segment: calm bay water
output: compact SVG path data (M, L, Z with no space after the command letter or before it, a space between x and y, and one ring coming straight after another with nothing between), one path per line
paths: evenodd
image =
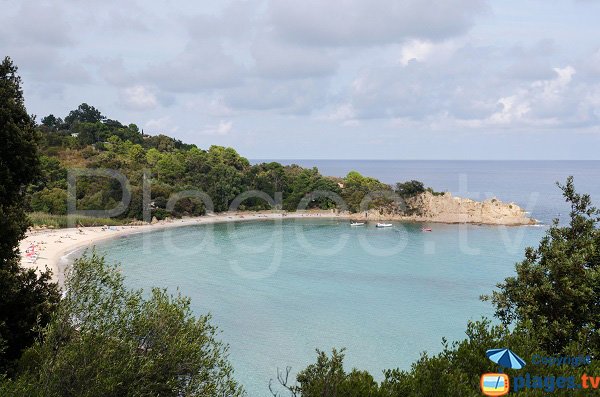
M545 232L545 227L499 227L432 224L433 233L422 233L418 224L396 224L390 229L377 229L372 225L353 229L344 221L311 218L298 220L241 222L235 224L203 225L136 235L104 243L97 248L112 262L120 262L128 285L135 288L164 287L190 296L196 313L211 313L222 332L222 339L230 345L231 359L238 378L252 396L268 396L268 380L276 376L277 369L289 365L298 370L315 360L315 348L347 347L347 368L358 367L379 376L385 368L407 368L425 350L434 353L440 350L442 336L452 340L463 338L467 320L492 315L491 305L478 301L480 294L490 293L497 282L514 273L514 263L522 259L525 246L536 245ZM505 201L514 201L530 210L533 216L547 223L560 212L564 218L567 210L553 182L575 174L577 188L600 197L597 181L600 176L600 162L368 162L296 160L301 165L318 167L326 175L343 175L353 168L389 183L410 179L420 179L437 190L447 190L480 199L492 194Z

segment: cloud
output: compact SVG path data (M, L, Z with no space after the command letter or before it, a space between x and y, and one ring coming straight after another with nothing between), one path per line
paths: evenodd
M94 60L98 67L99 76L107 83L117 86L126 86L135 82L136 77L126 69L122 57L109 59L95 58Z
M556 117L565 111L560 108L567 106L567 91L574 75L576 72L572 66L567 66L563 68L553 68L556 75L554 79L536 81L527 87L519 89L516 94L508 97L504 97L499 99L500 110L490 116L489 121L494 124L503 124L519 122L537 124L556 124L560 122Z
M238 145L246 144L237 132L250 129L282 143L281 131L340 142L353 134L388 133L387 143L401 133L459 131L484 137L492 131L527 134L539 131L597 131L600 124L600 48L593 38L598 29L589 4L574 5L575 1L532 5L516 11L507 3L478 0L435 0L431 1L357 0L241 0L180 3L136 0L124 3L115 0L57 1L6 0L5 12L0 17L0 48L19 65L31 113L66 114L73 106L86 100L113 118L140 123L151 133L164 132L194 142L196 135L224 141L235 135ZM142 120L126 120L134 114ZM456 135L448 133L448 142Z
M251 52L255 62L254 69L257 75L264 78L279 79L288 79L318 77L328 76L334 74L338 66L338 61L332 50L310 47L292 45L280 41L271 35L265 35L260 39L253 42Z
M158 104L157 98L150 88L142 85L135 85L121 90L120 97L121 103L128 108L135 110L148 110L156 108Z
M185 109L193 112L196 114L201 114L212 117L218 117L231 116L234 112L225 102L224 98L221 96L216 97L200 97L187 101L184 105Z
M433 50L433 44L429 41L413 40L403 46L401 54L400 63L403 65L407 65L411 61L421 61L429 57Z
M207 125L201 129L200 134L205 135L214 135L223 136L227 135L232 131L233 125L233 121L227 121L221 120L218 124L214 125Z
M158 134L162 133L167 134L174 134L179 130L179 126L175 124L170 116L164 116L157 118L151 119L146 122L144 126L146 130L146 133L154 134Z
M245 74L245 68L236 62L232 57L225 54L219 42L202 40L197 42L191 42L183 52L177 55L174 59L149 66L146 70L141 73L141 78L145 81L155 84L162 89L171 92L192 92L215 88L222 88L234 85L240 82Z
M256 78L246 80L242 86L231 88L224 91L224 100L227 107L238 110L267 111L275 112L281 114L309 114L312 110L321 106L325 100L327 92L323 90L323 82L317 79L302 79L270 81L265 79Z
M0 43L8 44L29 45L33 43L37 46L64 47L76 44L71 33L70 24L66 19L64 10L60 5L38 4L28 1L22 1L15 14L11 15L9 7L3 7L3 13L6 12L0 25Z
M486 2L482 0L436 0L425 2L418 0L395 1L391 0L375 0L367 2L360 0L333 0L329 1L309 0L300 2L293 0L274 0L269 3L269 21L277 33L291 42L322 46L346 46L377 45L402 42L407 39L418 38L422 39L441 40L465 33L473 24L476 16L486 9Z
M321 116L317 117L317 119L333 122L338 122L346 126L354 126L359 124L359 122L356 118L356 112L352 104L348 103L344 103L332 108L334 109Z

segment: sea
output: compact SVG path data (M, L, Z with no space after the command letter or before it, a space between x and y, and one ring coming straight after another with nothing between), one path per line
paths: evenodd
M517 203L539 221L539 225L518 227L430 224L431 232L422 232L423 224L395 222L391 228L381 229L372 224L352 228L347 221L314 217L302 219L267 220L192 226L130 236L100 243L97 248L112 263L118 263L130 288L164 287L173 292L190 296L195 314L211 314L213 323L220 328L219 338L229 345L229 356L237 378L251 396L269 396L269 380L277 378L277 373L291 366L291 377L316 359L316 349L329 352L333 348L345 348L345 366L369 371L380 381L384 370L394 368L409 369L422 353L435 354L441 351L443 337L451 342L464 339L467 322L487 317L493 320L494 310L490 303L479 300L480 296L491 293L502 280L513 275L515 264L523 259L525 247L537 245L554 218L563 224L568 221L569 208L556 185L572 174L578 192L591 194L593 203L600 204L600 161L390 161L352 160L276 160L282 163L317 167L323 175L344 176L352 169L390 184L415 179L436 190L479 200L495 197L501 201Z

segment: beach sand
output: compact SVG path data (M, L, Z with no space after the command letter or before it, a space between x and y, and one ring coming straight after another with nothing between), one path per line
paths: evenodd
M52 271L54 281L62 285L64 281L65 266L68 255L82 248L92 248L98 242L135 233L143 233L168 228L181 227L194 225L240 221L305 218L305 217L344 218L344 216L328 211L310 211L289 213L281 212L261 211L263 212L247 212L227 213L163 221L153 224L146 224L138 226L122 226L87 227L60 229L31 229L27 232L26 236L20 243L21 263L23 267L41 270L48 268Z

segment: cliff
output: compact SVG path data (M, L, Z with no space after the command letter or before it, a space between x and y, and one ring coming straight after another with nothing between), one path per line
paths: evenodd
M364 220L401 220L425 222L456 223L465 223L499 225L528 225L535 224L536 220L527 216L526 212L515 203L504 203L494 198L483 201L476 201L466 198L454 197L449 192L439 195L435 195L430 192L425 192L406 200L406 209L399 206L392 206L384 208L374 209L364 212L353 214L352 218Z

